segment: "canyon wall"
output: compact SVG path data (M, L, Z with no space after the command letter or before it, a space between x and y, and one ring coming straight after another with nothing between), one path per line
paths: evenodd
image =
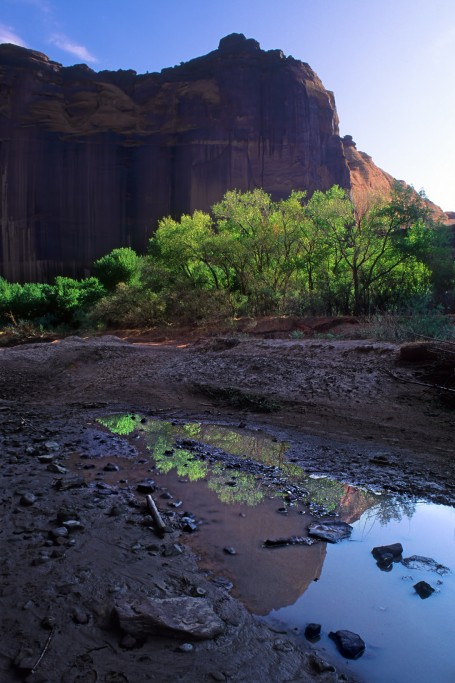
M249 190L261 186L276 199L287 196L292 189L323 190L337 184L351 191L385 190L394 179L377 168L368 156L357 151L351 137L340 138L334 98L307 64L284 55L280 50L263 51L257 42L235 33L221 40L218 50L159 73L137 75L135 71L95 72L84 65L63 67L40 53L4 43L0 48L0 275L12 281L46 281L58 274L80 277L89 274L92 261L118 246L130 246L142 252L160 217L209 209L229 189Z

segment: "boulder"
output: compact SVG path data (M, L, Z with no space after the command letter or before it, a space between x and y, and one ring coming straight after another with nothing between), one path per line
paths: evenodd
M159 599L145 596L135 600L126 599L116 603L114 611L121 629L126 633L135 637L151 634L160 635L183 636L201 640L213 638L223 633L225 626L223 621L216 615L210 602L206 598L182 597Z
M340 653L345 657L351 659L355 659L361 656L365 650L365 643L359 635L347 630L339 630L335 632L330 632L329 636L334 640Z
M321 539L331 543L336 543L347 538L351 535L353 528L351 525L341 521L327 521L323 522L316 522L311 524L308 528L308 535Z

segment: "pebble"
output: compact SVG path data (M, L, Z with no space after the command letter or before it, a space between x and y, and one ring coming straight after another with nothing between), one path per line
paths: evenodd
M89 621L89 615L83 609L79 607L75 607L73 610L72 615L72 619L74 623L84 625L88 623Z
M113 463L107 463L103 468L104 471L109 472L116 472L120 470L120 467L117 465Z
M20 500L20 504L23 506L29 506L33 505L36 501L36 496L29 492L25 492L22 496Z
M50 536L55 539L68 537L69 532L67 528L63 526L62 527L58 527L51 530L50 532Z
M194 650L194 646L190 643L182 643L177 649L178 651L186 653Z
M224 553L228 554L229 555L236 555L237 553L237 551L232 547L224 547L223 549Z

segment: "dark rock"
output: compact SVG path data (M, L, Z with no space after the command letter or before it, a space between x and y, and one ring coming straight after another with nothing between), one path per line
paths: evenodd
M73 475L66 478L62 478L57 480L54 487L58 490L68 490L74 488L79 488L87 485L83 477L77 475Z
M344 522L338 521L328 521L324 522L315 522L308 527L308 531L309 535L332 543L336 543L349 537L352 533L353 527Z
M120 467L117 465L113 463L107 463L103 468L104 471L109 472L116 472L120 470Z
M20 503L23 506L31 506L35 503L37 499L35 495L29 492L26 492L21 496Z
M424 581L419 582L413 586L415 590L421 599L425 599L429 597L435 590L431 585Z
M361 656L365 650L365 643L359 635L347 630L341 630L334 632L330 632L329 636L334 640L337 645L338 649L343 656L350 659L355 659Z
M143 596L139 599L130 601L118 601L115 607L115 612L122 630L131 635L136 636L151 634L180 636L184 634L195 639L211 639L223 633L225 627L220 618L216 615L207 599L203 598L184 597L160 599Z
M315 539L304 537L293 536L289 537L285 537L274 539L268 539L263 542L263 547L269 548L286 546L291 545L307 545L309 546L319 542Z
M232 555L237 555L237 551L233 547L229 546L231 547L224 547L223 550L225 554Z
M69 532L67 528L62 526L63 527L58 527L53 529L49 532L51 537L54 539L62 538L66 538L67 537Z
M194 650L194 645L190 643L182 643L177 649L177 651L181 652L186 653L190 652Z
M384 571L391 571L394 562L400 562L402 558L403 546L399 543L389 545L376 547L372 549L372 555L376 560L379 568Z
M316 623L309 623L306 627L304 633L305 637L309 640L314 640L320 637L321 631L321 625Z
M402 560L403 565L410 569L419 570L423 570L435 572L441 576L451 573L450 568L436 562L434 559L421 556L414 555L409 557Z
M311 668L316 672L320 674L328 672L335 672L335 667L330 663L325 660L319 655L315 653L310 653L308 656L308 661Z
M69 470L57 462L50 462L47 467L47 470L54 473L61 474L66 474Z
M88 624L89 620L89 616L87 612L81 608L76 606L73 610L72 615L72 620L77 624L84 625Z
M197 531L198 527L197 523L196 522L193 518L186 516L185 516L181 518L181 529L184 531L191 533Z
M121 638L120 642L120 646L124 648L125 649L133 649L138 645L138 641L132 636L128 634L126 634Z
M138 492L147 494L148 493L152 493L154 492L156 487L155 482L154 480L150 479L149 480L145 480L137 484L136 488Z

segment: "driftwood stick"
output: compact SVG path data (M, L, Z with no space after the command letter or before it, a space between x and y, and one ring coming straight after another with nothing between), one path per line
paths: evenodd
M152 497L149 493L146 497L147 507L153 519L156 528L159 533L164 533L166 530L166 526L162 518Z
M31 670L31 674L37 673L36 672L49 647L53 637L55 633L56 627L54 626L49 634L49 635L43 648L36 662Z

